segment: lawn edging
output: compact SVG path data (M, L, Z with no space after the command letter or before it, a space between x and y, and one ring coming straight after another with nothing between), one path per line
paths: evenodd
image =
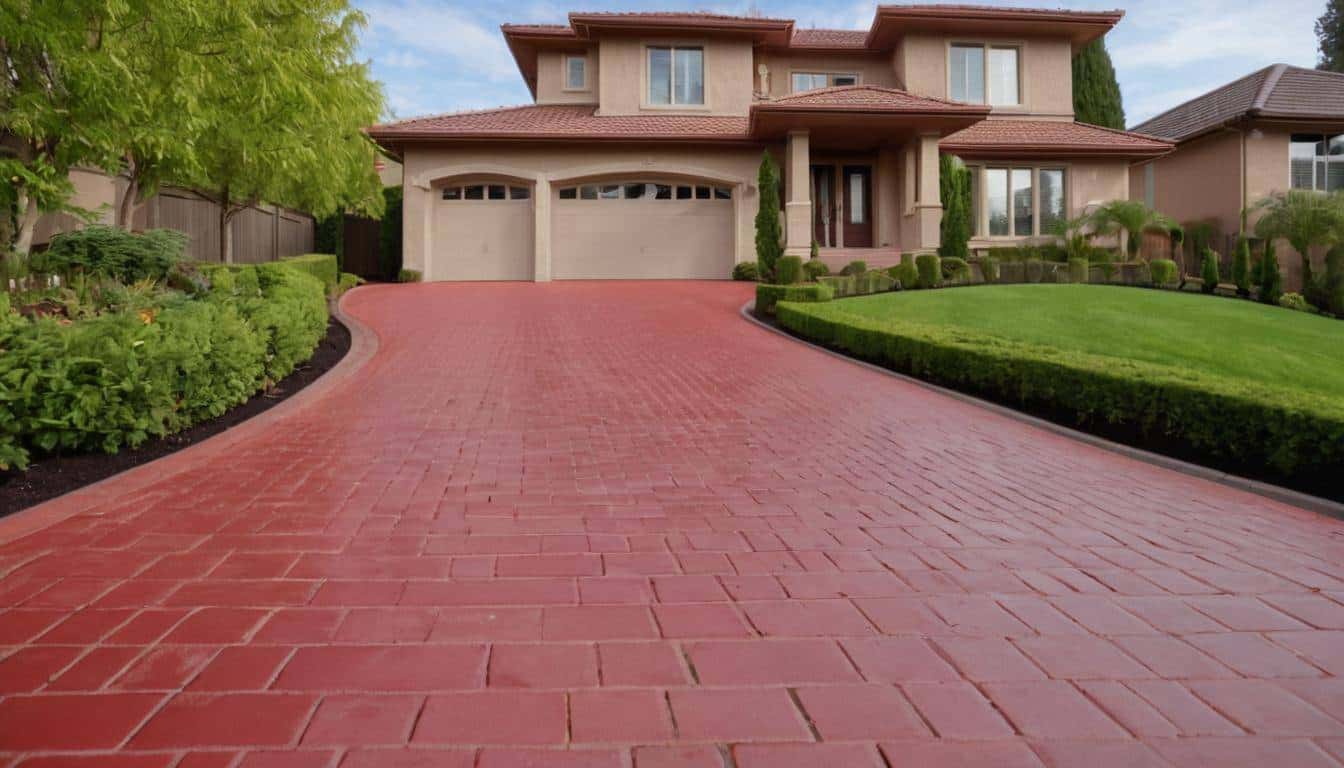
M238 425L212 437L178 451L4 517L0 519L0 545L4 545L51 526L101 504L140 490L167 477L210 462L226 455L229 449L297 412L311 406L359 372L375 355L380 345L376 332L351 316L345 307L347 297L357 291L351 290L342 295L331 312L349 331L351 338L349 351L335 366L293 396Z
M1281 503L1344 520L1344 503L1263 481L1254 479L1118 442L1077 429L911 375L849 353L834 346L819 342L762 319L755 312L754 302L749 301L741 307L740 313L744 319L760 328L838 359L983 409L1024 424L1129 458L1250 493Z

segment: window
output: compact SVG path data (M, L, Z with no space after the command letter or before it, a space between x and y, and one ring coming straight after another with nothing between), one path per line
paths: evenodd
M791 79L792 91L796 93L829 87L856 85L859 77L855 74L846 74L794 72Z
M731 187L694 186L642 181L624 181L619 183L558 188L558 196L562 200L731 200L733 196ZM523 187L509 187L513 199L527 199L531 189Z
M582 200L594 200L598 199L598 193L596 185L586 185L580 188L580 195Z
M493 200L529 200L531 195L531 188L524 186L508 186L500 184L478 184L464 187L458 186L446 187L442 189L442 199L448 201L466 200L470 201Z
M978 173L972 167L971 184L973 227L977 236L981 235L979 210L983 201L987 213L988 235L992 237L1025 237L1050 233L1055 224L1067 219L1068 212L1065 168L1020 168L986 168Z
M491 200L502 200L506 199L506 187L503 185L488 185L488 198Z
M442 200L457 200L461 199L462 191L460 187L447 187L442 190Z
M1008 170L1000 168L991 168L984 171L990 236L1007 236L1011 234L1009 220L1008 199Z
M862 173L852 172L848 174L848 194L849 224L866 224L866 214L867 206L865 198L866 184L867 177Z
M662 47L649 47L648 52L648 103L655 105L704 105L704 57L702 48Z
M1012 46L988 46L980 44L953 44L949 52L949 92L952 99L970 103L985 103L995 106L1015 106L1020 104L1019 48Z
M1032 171L1028 169L1012 169L1012 178L1013 234L1017 236L1031 236L1033 232L1033 196Z
M578 188L572 187L559 189L559 198L563 200L573 200L577 199L578 195L577 196Z
M524 187L513 186L509 188L511 200L525 200L530 198L530 188Z
M1293 134L1290 143L1290 186L1295 189L1330 191L1344 189L1344 135Z
M586 65L586 58L582 56L571 55L564 58L565 90L587 90Z
M676 190L676 199L681 200L688 200L693 199L693 189L689 186L678 186Z
M464 188L464 197L468 200L481 200L485 199L485 188L481 185L475 185Z
M1043 234L1052 233L1055 226L1067 218L1067 211L1065 195L1065 174L1063 169L1042 169L1038 171L1039 181L1040 216L1039 231Z

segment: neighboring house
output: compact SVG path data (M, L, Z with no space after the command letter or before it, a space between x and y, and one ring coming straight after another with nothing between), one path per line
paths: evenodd
M781 160L787 253L806 256L814 239L832 265L858 257L878 266L939 247L939 149L961 156L974 170L976 247L1015 243L1048 232L1051 223L1105 200L1127 197L1129 164L1170 152L1168 142L1073 122L1070 59L1079 48L1110 30L1123 13L915 5L879 7L869 30L798 30L790 20L691 13L573 13L567 25L505 25L502 31L536 104L413 119L373 127L368 132L405 165L404 264L432 280L540 280L574 278L725 278L735 262L753 260L757 169L764 149Z
M1268 195L1290 189L1344 190L1344 74L1275 64L1205 94L1134 127L1134 131L1177 142L1175 153L1133 166L1129 194L1181 222L1207 221L1216 229L1215 247L1230 255L1234 240L1243 228L1242 214ZM1277 251L1288 290L1301 289L1301 258L1284 242ZM1253 231L1253 210L1245 230ZM1314 261L1323 261L1323 254L1314 254Z

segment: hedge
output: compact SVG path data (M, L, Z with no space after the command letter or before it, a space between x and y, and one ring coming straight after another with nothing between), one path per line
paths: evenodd
M834 298L841 298L886 292L900 288L897 280L887 273L877 270L871 270L863 273L847 275L817 277L817 282L828 286L833 290Z
M798 256L785 255L779 258L776 263L774 278L774 283L782 285L791 285L801 283L803 279L803 260Z
M331 254L319 254L315 253L285 258L281 262L312 275L320 280L326 288L328 295L335 295L341 275L336 256Z
M935 254L920 254L915 259L917 274L917 287L923 289L935 288L940 286L942 281L941 259Z
M784 285L760 284L756 286L755 312L762 315L774 314L776 304L780 301L807 302L827 302L833 299L835 294L831 286L815 283L806 284Z
M1102 424L1142 436L1144 445L1156 439L1182 455L1209 464L1245 470L1297 487L1323 487L1344 469L1344 404L1321 395L1293 392L1153 364L1066 351L904 320L891 324L846 314L841 304L810 305L782 302L776 309L779 325L805 338L904 373L1081 426Z
M172 293L150 308L106 314L65 324L51 318L29 321L11 312L5 294L0 295L0 404L8 416L0 425L0 468L25 467L31 453L100 450L112 453L219 415L291 372L298 363L309 357L326 332L327 312L323 287L317 280L283 263L211 269L212 289L200 299Z

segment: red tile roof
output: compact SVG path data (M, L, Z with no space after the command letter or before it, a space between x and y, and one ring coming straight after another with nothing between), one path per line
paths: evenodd
M691 115L665 115L597 116L593 105L528 105L423 117L375 126L369 129L369 135L377 140L454 139L507 139L532 140L615 139L694 142L703 141L747 140L747 118Z
M798 48L850 50L866 50L867 30L811 29L795 30L789 48Z
M905 112L918 113L941 112L988 114L989 108L981 106L931 97L920 96L898 89L867 85L832 87L807 91L782 97L753 105L753 110L837 110L861 112Z
M1136 133L1114 130L1077 122L1005 119L989 119L941 139L940 146L943 150L975 156L979 155L1018 156L1088 156L1151 157L1169 153L1174 146L1171 142Z

